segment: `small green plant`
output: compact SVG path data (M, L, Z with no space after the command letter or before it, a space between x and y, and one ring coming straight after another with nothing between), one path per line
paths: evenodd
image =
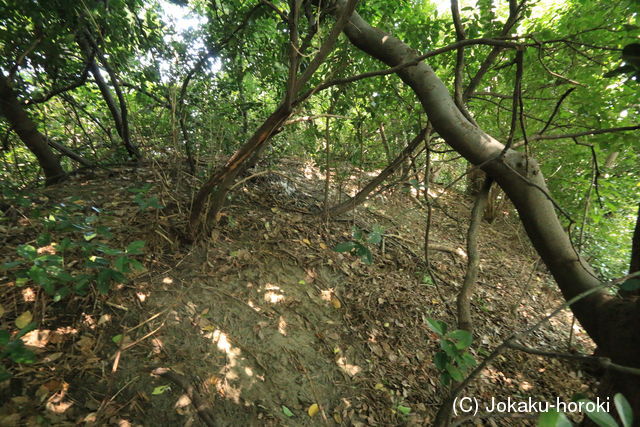
M384 228L378 225L374 225L373 229L370 233L366 233L355 225L352 230L352 240L340 243L335 246L333 250L341 253L348 252L352 252L359 256L364 263L369 265L373 263L373 256L371 250L369 249L369 245L377 245L381 243L384 233Z
M128 191L135 194L134 201L138 206L140 211L144 211L150 208L156 209L160 209L163 207L156 196L147 196L147 194L152 187L152 184L146 184L139 188L132 188L128 189Z
M621 427L608 412L602 410L593 402L585 398L576 397L573 401L579 403L586 416L597 425L601 427ZM567 418L565 414L556 410L551 410L540 415L538 419L538 427L569 427L573 426L572 422ZM622 427L632 427L634 418L631 406L626 398L622 394L618 393L614 397L614 404L622 423Z
M113 237L108 227L98 225L98 217L94 215L85 215L79 211L84 208L75 203L58 205L43 221L44 231L38 235L34 245L28 244L19 245L16 251L18 258L2 265L2 269L12 271L15 278L15 284L20 287L32 283L40 287L57 302L71 293L85 295L89 284L95 284L100 293L106 294L112 283L120 283L126 281L125 274L135 270L142 270L144 266L134 257L142 254L145 241L133 241L124 250L111 248L106 242ZM93 208L95 212L100 212L98 208Z
M440 380L443 385L449 385L452 380L459 382L463 380L469 369L473 368L477 363L475 359L468 351L472 342L472 334L464 330L458 330L448 331L446 323L433 319L426 319L430 329L438 335L441 349L434 357L434 362L437 368L440 372Z
M12 376L5 365L5 360L9 360L15 363L33 363L36 359L34 353L25 347L24 343L20 338L35 328L36 324L32 322L22 328L13 338L8 330L0 330L0 382L10 378Z

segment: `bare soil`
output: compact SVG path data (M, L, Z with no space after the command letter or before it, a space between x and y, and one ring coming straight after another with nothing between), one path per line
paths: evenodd
M97 173L91 180L83 177L39 193L39 204L46 209L70 197L101 210L102 219L123 246L134 240L146 240L145 271L137 274L105 296L73 297L58 303L48 302L38 289L17 287L10 276L0 272L2 314L0 328L14 328L14 318L29 309L40 326L25 338L38 355L38 363L11 366L15 377L0 384L0 425L203 425L184 390L170 379L152 374L154 369L167 367L187 380L204 400L217 425L429 425L446 393L432 360L440 344L426 322L430 318L442 320L455 328L455 298L465 272L465 237L471 201L458 193L436 187L431 190L439 196L433 210L430 242L440 247L429 254L436 281L428 279L424 255L425 211L410 191L380 194L345 217L327 221L320 216L307 214L320 206L323 184L319 170L290 158L281 169L287 174L265 173L237 187L212 234L196 244L187 244L181 237L192 180L157 166ZM480 360L513 331L523 329L562 303L562 298L531 247L514 211L507 204L494 224L483 223L480 236L481 271L473 302L475 333L472 354ZM569 400L577 392L592 394L596 382L577 363L512 351L499 356L464 393L482 400L501 399ZM17 245L33 240L37 233L32 207L18 209L1 224L0 262L13 260ZM529 337L524 345L549 351L568 352L572 317L566 311ZM370 232L376 224L386 229L382 244L370 246L374 260L370 266L354 255L332 251L336 244L350 240L353 225ZM138 186L147 181L165 208L140 210L128 189ZM535 425L535 419L475 418L462 425ZM579 327L575 326L570 350L590 353L593 344ZM345 191L354 191L368 178L363 173L344 184ZM319 413L309 416L313 404L318 405Z

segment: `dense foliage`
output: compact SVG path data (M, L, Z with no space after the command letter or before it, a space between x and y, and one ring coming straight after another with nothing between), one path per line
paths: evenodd
M91 74L85 75L90 55L98 57L103 75L111 67L124 94L133 140L146 157L186 155L185 147L197 161L196 174L203 177L216 160L233 152L280 102L287 86L288 54L287 2L161 2L133 0L129 1L49 2L11 1L1 4L0 67L40 132L94 163L108 163L125 160L127 153ZM521 107L513 139L539 159L577 247L582 248L603 276L612 277L626 270L639 190L640 161L635 132L605 132L609 129L636 125L638 111L636 82L626 73L608 73L622 64L621 49L639 37L635 2L524 2L519 23L501 35L510 7L502 2L479 1L476 6L461 4L461 22L468 38L504 36L524 43ZM393 75L383 75L329 88L318 93L297 107L293 118L276 137L266 156L296 155L311 158L324 168L327 160L326 137L330 140L330 166L337 174L337 182L355 166L368 170L384 167L428 121L409 88ZM358 11L372 23L395 34L422 53L455 42L456 36L449 9L423 0L393 2L370 0L359 2ZM502 49L468 100L468 108L480 127L505 141L509 138L517 63L515 50ZM3 191L31 188L39 180L39 166L5 120L1 122ZM326 81L382 68L378 62L350 48L343 38L307 84L308 89ZM431 156L436 182L446 185L465 171L466 164L453 153L447 151L435 136ZM328 33L332 20L316 10L304 10L299 19L300 37ZM492 46L474 45L465 48L464 86L478 72ZM429 58L438 75L449 85L454 85L455 50ZM300 63L303 71L322 38L313 37ZM83 34L90 34L94 45L90 53L82 49ZM67 157L61 158L65 170L71 171L78 165ZM422 168L424 157L413 159L417 171ZM543 139L553 135L568 135L557 139Z

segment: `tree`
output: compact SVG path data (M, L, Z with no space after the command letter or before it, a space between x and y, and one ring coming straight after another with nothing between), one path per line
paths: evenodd
M36 157L45 174L45 181L47 185L54 184L63 180L66 175L58 159L48 145L46 137L39 132L36 125L30 118L18 100L15 92L11 87L9 80L4 74L0 74L0 112L9 123L13 130L18 134L20 138Z
M585 295L571 307L576 316L604 355L621 365L636 367L640 366L640 331L633 327L640 319L640 311L635 301L612 297L601 286L601 281L582 256L577 252L556 213L556 207L538 162L526 152L516 151L514 146L518 121L522 121L522 111L516 99L521 94L521 72L517 75L510 132L505 143L500 142L470 121L462 106L454 101L447 88L430 67L412 48L391 34L373 27L356 12L350 13L345 0L322 4L323 10L330 12L338 19L349 13L349 21L344 30L351 43L364 52L389 66L415 93L435 130L449 145L470 162L485 172L500 185L515 206L532 243L551 272L567 301L579 295ZM221 207L228 188L236 175L226 173L225 170L239 170L255 145L263 145L291 112L286 100L256 133L246 146L248 151L239 151L222 170L207 182L196 199L195 209L192 213L192 225L198 219L205 196L211 188L220 185L214 205L214 213ZM533 44L526 41L496 39L464 40L460 36L456 47L461 48L466 45L482 44L515 51L514 62L520 70L527 48L540 43L533 37ZM627 394L636 410L640 410L640 389L637 382L613 372L610 378L612 389ZM558 74L558 79L571 80ZM548 120L549 124L554 117L555 113ZM289 92L288 99L295 95ZM547 126L537 135L542 135ZM522 136L527 140L522 127Z

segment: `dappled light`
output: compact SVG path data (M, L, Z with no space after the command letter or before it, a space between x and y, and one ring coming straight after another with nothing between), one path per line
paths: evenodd
M634 1L493 0L329 1L130 0L34 1L7 0L0 8L0 409L0 426L70 425L129 426L332 426L571 425L590 420L602 424L631 426L640 416L640 305L639 107L640 59L640 16Z

